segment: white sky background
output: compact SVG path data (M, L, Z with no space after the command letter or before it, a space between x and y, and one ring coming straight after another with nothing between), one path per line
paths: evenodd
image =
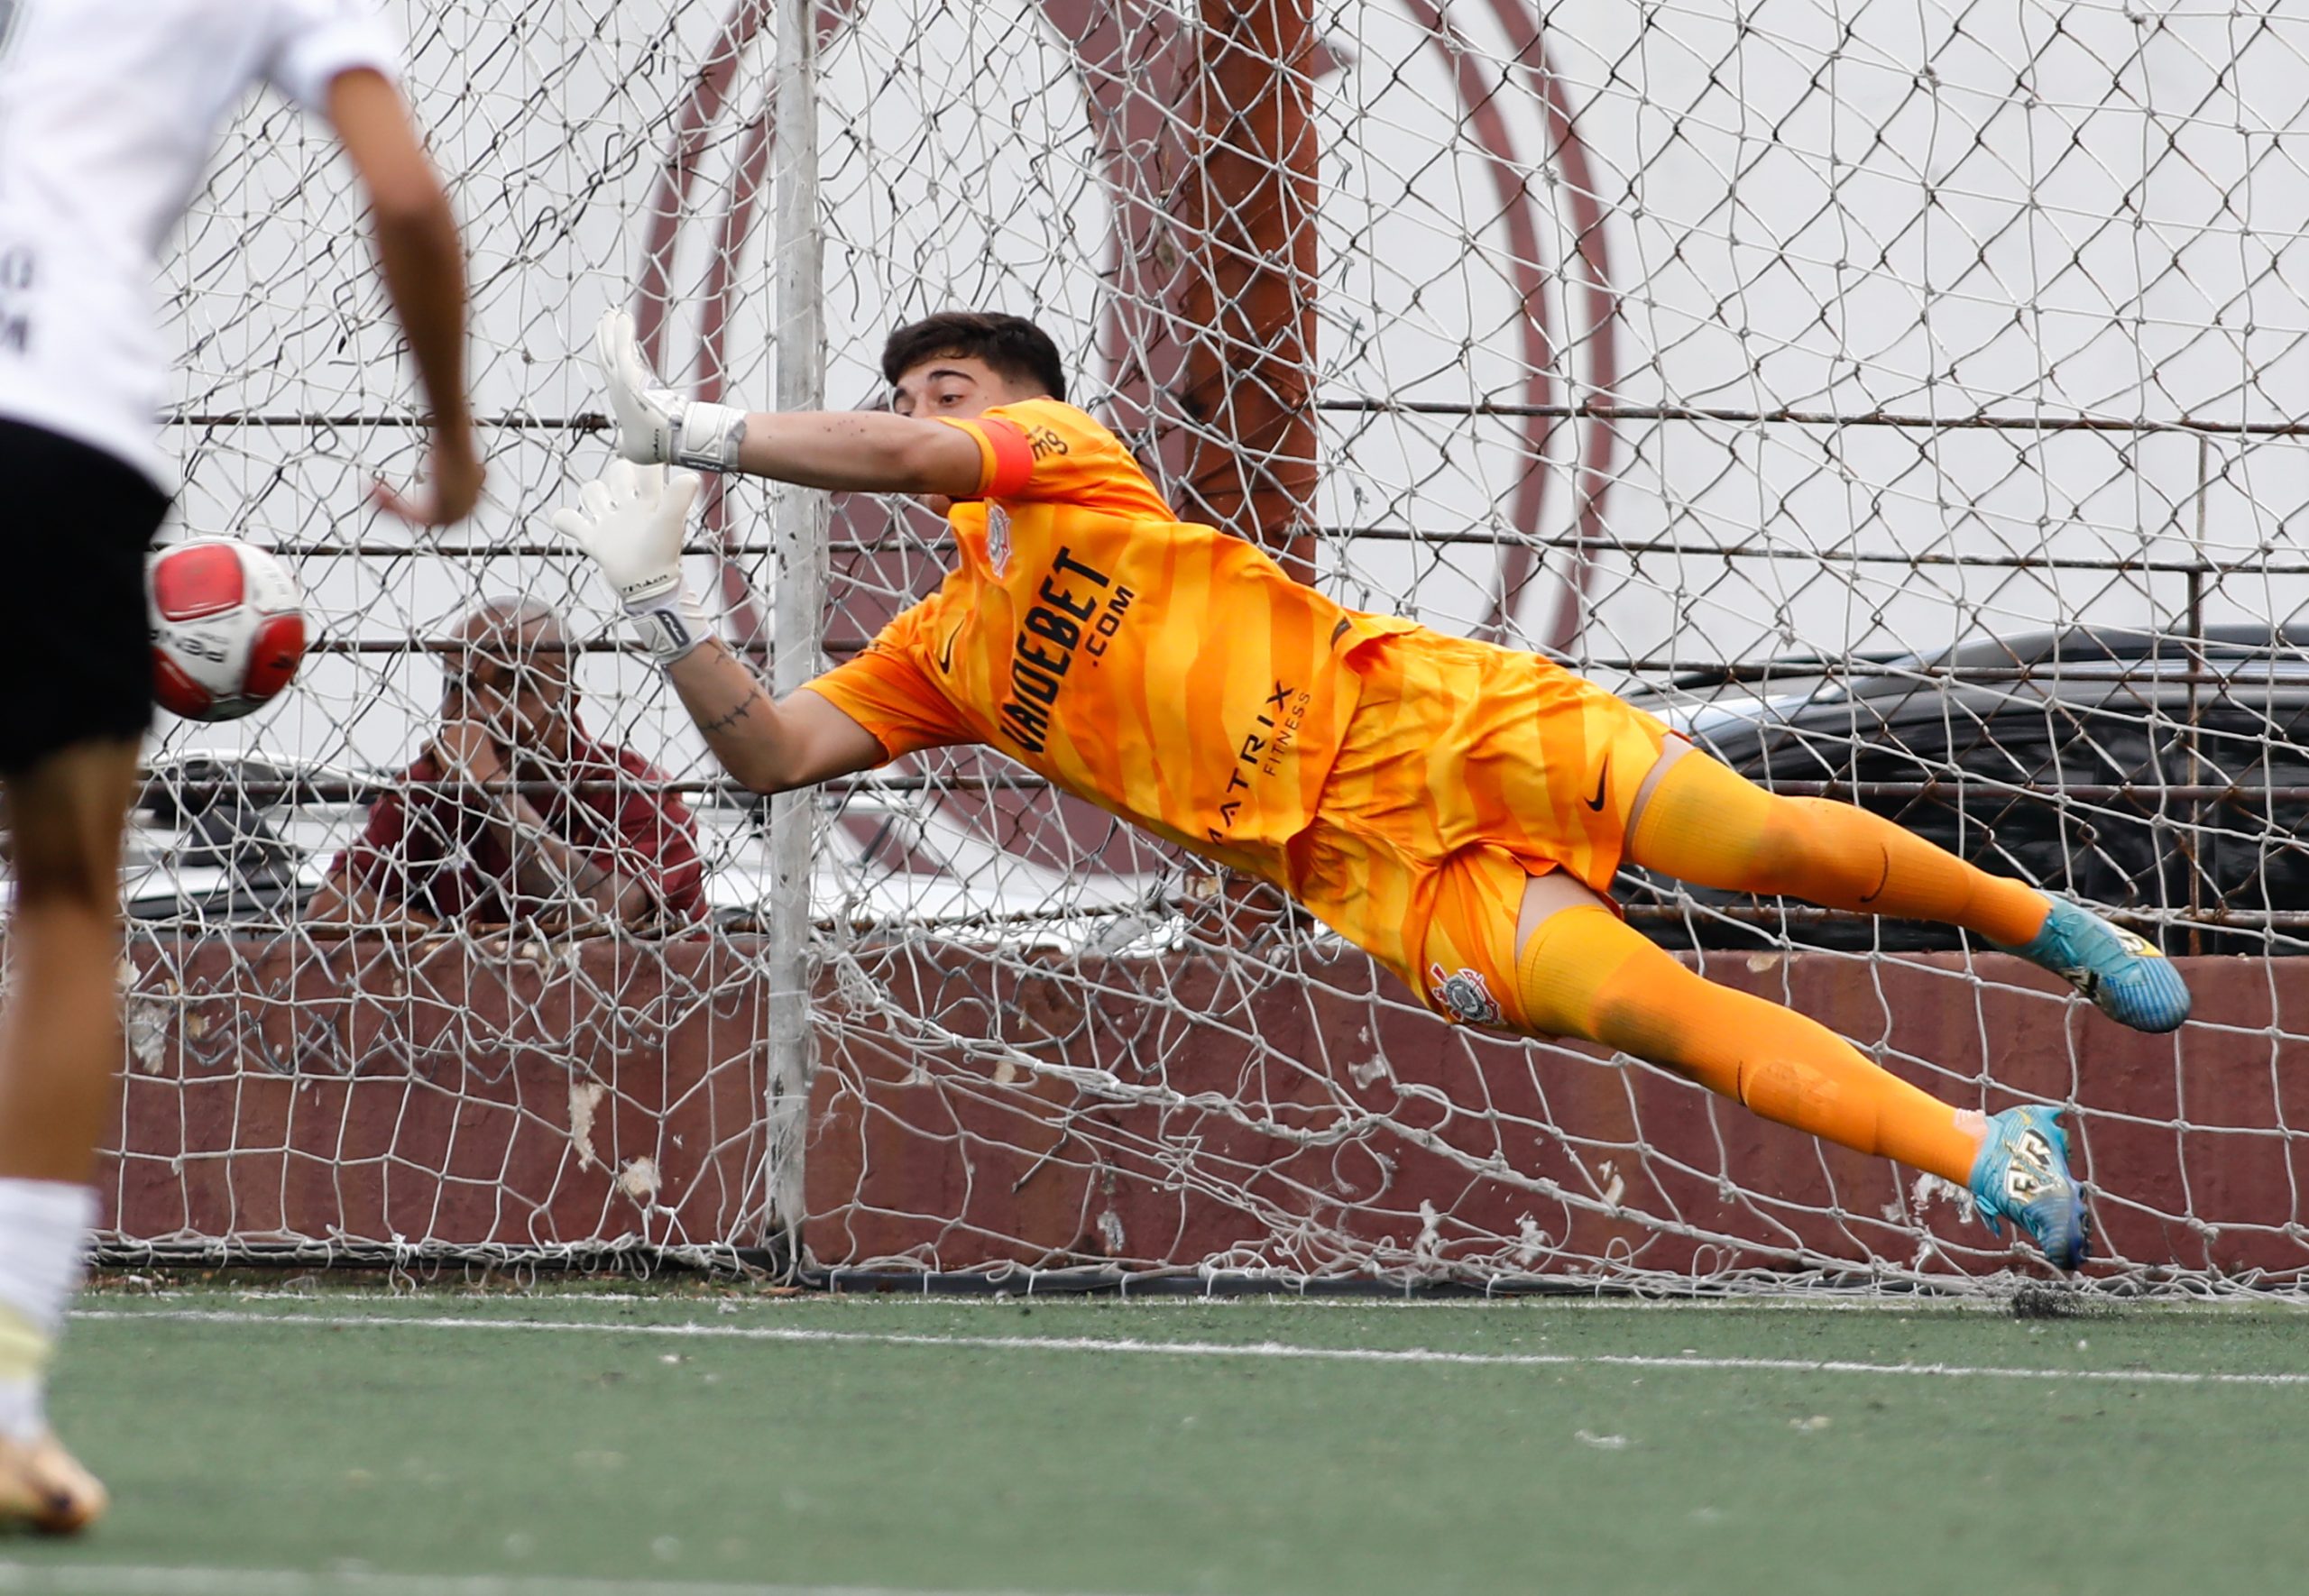
M1619 300L1623 402L1920 413L2291 419L2308 389L2309 17L2245 6L1988 5L1559 0L1546 37L1587 144ZM825 55L822 131L830 399L847 406L870 394L879 337L893 321L959 302L1037 314L1071 351L1086 346L1098 314L1109 218L1067 55L1028 8L1006 0L862 0L860 21ZM647 197L722 7L668 0L404 0L391 7L413 44L409 87L469 230L479 408L555 417L599 406L584 348L600 311L630 298ZM1611 535L1681 547L2123 559L2182 554L2197 523L2198 444L2187 438L1627 423L1606 507ZM1326 397L1518 400L1523 383L1493 172L1464 133L1450 65L1390 0L1332 7L1327 32L1350 64L1318 86L1324 150L1320 384ZM341 167L291 110L266 98L240 123L164 276L186 414L408 416L414 403ZM1594 655L1699 660L1938 645L2069 619L2134 624L2178 615L2181 578L1725 558L1690 552L1605 557L1586 643ZM529 592L574 607L582 636L607 628L599 586L571 559L522 552L446 557L379 520L361 502L369 472L410 473L415 436L405 428L235 427L171 430L188 470L182 529L360 550L293 561L327 636L383 642L435 630L483 592ZM1323 519L1444 535L1503 527L1524 455L1504 423L1330 417ZM282 706L235 727L169 729L167 747L248 748L366 769L401 762L437 693L428 660L319 655ZM1462 631L1480 619L1494 560L1483 547L1374 542L1324 552L1342 596ZM2222 558L2291 549L2309 482L2298 444L2217 446L2205 537ZM542 516L607 454L599 438L493 432L491 505L457 541L496 548L551 538ZM583 668L593 720L681 774L710 771L676 703L631 662L595 656ZM703 165L675 280L694 295L730 191L730 151L768 75L763 40ZM1570 244L1543 114L1519 87L1499 98L1551 275ZM731 392L768 399L768 199L741 252ZM2226 577L2212 591L2210 619L2289 619L2309 598L2298 579ZM1506 51L1490 6L1447 6L1490 82ZM1558 430L1543 537L1572 529L1571 428ZM1594 398L1586 351L1560 352L1559 397ZM671 375L688 380L695 318L681 319ZM1554 277L1553 325L1577 320L1579 297ZM1536 630L1555 601L1541 582L1522 612Z

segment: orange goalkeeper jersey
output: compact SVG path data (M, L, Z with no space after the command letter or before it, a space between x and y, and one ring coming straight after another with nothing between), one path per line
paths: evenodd
M1353 676L1338 667L1344 652L1368 637L1412 629L1412 622L1348 610L1289 576L1260 548L1210 527L1180 522L1117 437L1081 410L1050 399L990 408L974 421L950 421L976 438L984 462L979 498L956 503L950 516L961 560L937 592L892 619L867 649L809 685L875 735L891 758L928 747L976 742L998 748L1063 787L1159 836L1287 886L1283 846L1308 825L1357 698Z

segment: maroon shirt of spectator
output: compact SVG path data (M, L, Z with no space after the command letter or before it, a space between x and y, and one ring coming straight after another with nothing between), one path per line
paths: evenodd
M441 785L445 771L428 752L408 767L400 785L373 803L363 836L340 855L331 873L435 919L498 923L564 906L521 894L503 845L466 793ZM692 817L662 773L628 748L594 742L578 729L566 784L529 798L545 820L576 852L603 867L648 881L668 920L694 921L704 909L703 876Z
M439 727L396 786L373 802L363 838L341 854L307 917L354 922L406 920L501 923L545 915L636 926L695 920L704 905L694 821L662 774L629 749L595 741L578 725L566 634L557 612L532 600L490 600L464 618L444 652L446 675Z

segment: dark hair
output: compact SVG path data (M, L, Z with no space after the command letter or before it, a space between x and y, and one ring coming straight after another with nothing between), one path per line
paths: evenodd
M997 313L947 310L903 326L888 335L880 364L885 380L894 386L905 372L926 361L944 355L979 359L1007 381L1016 384L1032 383L1061 401L1066 398L1066 379L1056 345L1048 335L1026 318Z

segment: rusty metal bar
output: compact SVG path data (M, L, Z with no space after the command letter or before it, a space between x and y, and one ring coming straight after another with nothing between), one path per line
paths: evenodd
M1623 905L1626 919L1641 923L1725 921L1745 924L1863 922L1882 918L1858 912L1825 908L1808 904L1752 902L1724 903L1645 903ZM2309 930L2309 911L2263 911L2216 907L2199 916L2176 909L2153 911L2095 904L2097 912L2117 923L2141 930L2182 925L2196 930L2272 931ZM1888 920L1887 923L1913 926L1932 922Z
M2205 435L2218 436L2293 438L2309 436L2309 421L2224 422L2186 417L2015 417L1981 414L1935 417L1884 412L1847 412L1583 403L1554 405L1473 404L1353 398L1311 399L1309 408L1317 412L1426 415L1630 422L1694 422L1740 425L1789 425L1906 429ZM163 427L421 430L430 425L424 416L404 413L265 413L193 412L161 417ZM613 422L601 412L583 412L563 417L503 413L476 419L482 428L591 434L610 430Z
M2309 575L2309 562L2283 564L2258 557L2232 560L2042 557L2031 555L1973 555L1812 549L1795 546L1714 545L1634 539L1594 546L1571 536L1528 537L1489 530L1428 533L1408 528L1325 527L1314 535L1324 541L1484 546L1518 546L1553 551L1592 546L1608 554L1685 558L1789 560L1813 564L1896 566L1905 568L1964 568L2295 576ZM361 543L256 543L281 558L388 558L424 555L452 557L547 557L575 553L566 540L531 540L499 543L364 544ZM905 535L884 538L834 538L826 545L832 554L951 555L956 546L949 540ZM758 556L775 551L770 541L700 542L685 545L685 554Z
M1188 442L1182 509L1190 518L1216 525L1263 545L1302 581L1314 576L1312 509L1318 480L1317 430L1312 408L1318 180L1311 63L1317 40L1309 0L1200 0L1188 111L1194 129L1190 167L1178 196L1178 246L1189 263L1177 311L1189 334L1180 407L1200 425Z
M2047 661L2028 665L1976 666L1859 660L1724 662L1719 660L1629 657L1587 659L1583 668L1657 675L1707 674L1716 686L1784 679L1838 681L1879 678L1985 683L2055 681L2085 667L2097 672L2127 663L2122 659ZM450 653L465 646L446 638L321 638L308 644L308 653L364 656ZM538 646L540 652L559 651L582 655L642 652L640 645L612 635L595 638ZM2140 672L2139 681L2176 686L2194 679L2216 686L2231 683L2235 673ZM824 638L820 646L828 656L843 656L862 651L871 640L861 637ZM2280 647L2244 656L2241 663L2309 658L2309 652ZM1676 683L1688 693L1695 683Z
M1883 801L1928 797L1993 797L2052 805L2114 803L2158 796L2212 803L2257 801L2309 803L2309 785L2241 786L2210 784L2150 785L2078 784L2054 790L1927 777L1920 780L1849 783L1799 780L1762 780L1758 784L1780 795L1826 797L1850 802ZM186 774L163 766L144 772L146 797L214 787L246 796L297 798L312 803L358 802L389 788L419 791L455 791L466 784L382 776L372 779L274 777L246 779ZM818 784L817 791L842 795L882 792L1046 791L1052 784L1041 777L1023 773L1016 776L904 775L842 778ZM496 778L483 784L491 792L614 791L632 786L630 778L584 778L574 780ZM652 782L651 790L683 794L750 795L748 790L724 778Z
M2189 640L2192 674L2187 688L2187 718L2183 740L2187 760L2187 773L2194 783L2206 765L2201 757L2202 695L2195 674L2205 669L2203 610L2204 578L2201 570L2191 569L2185 575L2186 635ZM2202 916L2203 874L2195 843L2205 821L2203 801L2190 798L2188 827L2176 840L2187 867L2192 922ZM2199 436L2197 481L2193 541L2202 559L2210 484L2211 437ZM2202 954L2202 932L2194 922L2189 932L2189 953Z
M1692 422L1741 425L1786 425L1936 430L1980 430L2125 434L2180 434L2281 438L2309 436L2309 421L2217 422L2187 417L2017 417L1976 413L1946 417L1885 412L1808 411L1790 408L1749 409L1667 405L1646 406L1593 402L1551 405L1487 402L1472 404L1356 398L1317 399L1315 408L1323 412L1605 420L1616 422Z

